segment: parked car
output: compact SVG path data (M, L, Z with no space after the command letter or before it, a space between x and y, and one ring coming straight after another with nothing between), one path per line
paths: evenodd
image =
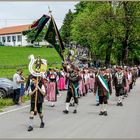
M13 86L14 84L12 83L14 82L6 78L0 78L0 99L2 99L6 97L12 97L13 93L14 93Z
M33 44L33 47L38 48L43 47L38 44Z

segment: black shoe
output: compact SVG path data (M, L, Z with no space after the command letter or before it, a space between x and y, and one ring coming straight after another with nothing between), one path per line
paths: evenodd
M104 111L104 116L107 116L107 111Z
M51 105L51 107L55 107L55 105Z
M16 102L15 105L20 105L20 103Z
M99 103L97 103L96 106L99 106Z
M121 104L119 103L118 102L116 106L119 106Z
M64 110L63 113L68 114L70 112L68 110Z
M28 128L28 131L32 131L33 129L32 125L31 127L30 125Z
M119 106L123 106L122 102L118 103L121 105Z
M44 124L45 126L44 122L41 122L40 127L40 128L44 128Z
M74 110L73 112L74 114L77 113L77 110Z
M99 115L103 115L105 113L101 111L100 111Z

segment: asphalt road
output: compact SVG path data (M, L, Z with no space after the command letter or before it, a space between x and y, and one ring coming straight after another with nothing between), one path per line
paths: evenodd
M44 104L43 112L44 110L44 116L45 128L39 128L40 120L38 116L35 117L34 122L34 129L31 133L27 131L29 114L29 101L23 105L18 106L14 106L7 108L4 113L0 113L0 138L140 138L140 113L139 109L140 105L140 79L138 79L136 85L127 98L123 99L124 106L120 107L116 106L116 99L114 95L112 95L109 101L108 110L108 116L99 116L99 107L95 106L96 102L95 97L91 92L86 97L82 97L79 101L78 111L77 115L72 113L74 109L73 107L70 107L70 111L69 114L63 114L62 112L65 108L65 102L66 92L62 92L62 96L58 98L58 102L54 108L50 107L48 102L46 101Z

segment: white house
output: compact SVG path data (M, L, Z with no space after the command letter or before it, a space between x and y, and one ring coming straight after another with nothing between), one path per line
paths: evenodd
M29 23L28 25L13 26L9 27L1 28L0 31L0 42L6 46L24 46L31 45L29 41L28 43L26 40L27 39L26 36L23 36L22 32L29 29L30 27ZM39 43L42 45L46 45L46 43L44 42Z

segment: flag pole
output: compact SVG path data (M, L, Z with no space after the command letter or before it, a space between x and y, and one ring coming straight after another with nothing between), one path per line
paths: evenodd
M53 22L53 23L57 37L59 41L59 43L61 47L59 48L61 48L61 52L64 60L64 63L66 63L66 60L64 56L64 51L62 51L62 47L60 42L58 33L57 32L56 25L54 19L52 15L52 11L51 11L49 6L48 5L49 13L50 15Z

